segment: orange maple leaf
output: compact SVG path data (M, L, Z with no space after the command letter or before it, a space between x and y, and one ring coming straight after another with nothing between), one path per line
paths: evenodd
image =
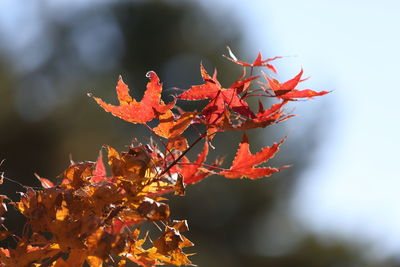
M163 114L175 106L175 101L172 102L166 105L161 99L162 85L156 73L150 70L146 75L151 81L147 84L146 90L142 99L139 103L129 95L129 88L123 81L120 75L116 89L119 102L119 106L115 106L110 104L105 103L102 99L95 97L92 98L106 111L111 113L115 116L132 123L145 123L159 117L159 115Z
M187 149L188 145L186 138L180 135L189 127L195 117L196 112L186 112L182 114L178 117L176 116L169 110L164 114L159 117L159 125L153 129L154 133L169 140L168 141L167 149L171 149L174 148L179 150L183 150Z
M248 138L246 134L244 134L242 141L240 144L235 157L230 168L219 173L219 175L223 175L227 178L246 178L255 179L267 176L269 176L274 173L280 171L281 168L277 168L265 167L256 168L256 166L267 161L272 158L279 151L279 146L283 143L285 139L284 139L270 147L265 147L259 152L255 154L251 154L249 147L249 143ZM287 166L281 167L283 168Z

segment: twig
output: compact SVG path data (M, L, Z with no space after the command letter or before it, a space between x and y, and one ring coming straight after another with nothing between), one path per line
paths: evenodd
M204 133L196 139L185 151L169 165L165 170L161 172L160 176L164 175L166 173L180 160L186 155L189 150L190 150L199 142L204 138L205 138L207 134L205 133Z

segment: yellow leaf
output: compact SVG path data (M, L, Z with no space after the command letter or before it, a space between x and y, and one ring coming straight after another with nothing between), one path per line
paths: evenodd
M63 200L61 206L61 208L56 211L56 220L63 221L69 214L69 209L67 208L67 204L65 200Z

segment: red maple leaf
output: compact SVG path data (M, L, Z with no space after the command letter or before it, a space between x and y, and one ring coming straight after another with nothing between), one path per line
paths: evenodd
M203 147L203 151L197 156L197 160L191 163L187 157L183 157L181 161L171 169L171 172L180 173L183 177L183 182L187 185L196 183L208 176L209 175L214 173L202 167L202 165L205 161L209 150L209 146L206 140Z
M269 109L265 110L261 102L259 102L259 110L257 114L256 113L254 118L248 118L243 120L236 124L232 123L232 120L230 119L229 112L225 112L224 117L222 122L219 126L219 129L224 131L229 130L247 130L257 128L263 128L272 124L278 123L283 121L295 115L289 115L285 114L282 110L282 106L283 106L288 102L283 100L283 102L272 105Z
M110 229L108 229L111 233L116 234L121 233L124 228L127 227L141 223L144 220L132 220L126 221L122 220L119 218L114 218L114 219L112 222Z
M237 94L241 93L247 90L249 87L252 81L257 79L260 77L258 76L253 76L246 78L245 79L246 74L246 70L247 69L243 68L243 72L241 77L230 86L230 88L234 88L236 90Z
M191 100L212 99L203 110L202 112L206 119L206 123L211 124L217 124L222 119L222 115L227 108L229 108L243 116L250 117L254 117L253 113L250 109L248 105L238 94L237 88L257 78L253 77L242 81L242 83L237 82L232 85L235 87L227 88L228 89L222 88L216 77L216 71L212 77L210 76L202 65L200 67L202 77L205 83L201 85L197 85L193 86L182 94L178 96L178 99L187 100Z
M319 96L324 95L330 92L322 91L318 92L308 89L302 90L298 90L294 88L302 81L301 78L303 72L302 68L301 71L293 78L281 84L280 82L275 79L272 79L265 75L265 76L268 81L269 88L272 90L274 96L281 99L290 101L294 101L298 98L311 98L315 96ZM264 91L270 94L267 89L264 88Z
M259 152L255 154L251 154L249 147L249 143L247 135L245 134L240 144L235 157L230 168L217 174L223 175L227 178L246 178L255 179L267 176L269 176L274 173L280 171L281 168L277 168L265 167L256 168L256 166L267 161L272 158L279 151L279 146L283 143L285 139L284 139L270 147L265 147Z
M142 99L139 103L129 95L129 88L123 81L120 75L116 89L119 102L119 106L108 104L99 98L93 97L98 104L106 111L111 113L115 116L132 123L145 123L155 118L169 110L175 105L175 101L165 105L161 98L162 86L158 77L154 71L150 71L145 75L151 80L147 85L146 90Z
M98 158L96 162L95 167L93 171L93 176L91 177L91 181L95 183L101 182L104 181L109 181L108 177L107 179L106 171L103 160L102 155L102 151L100 150Z
M278 56L273 58L269 58L264 60L263 61L261 52L259 52L256 58L253 62L254 63L249 63L242 61L238 60L229 47L227 47L229 53L229 57L224 55L224 57L233 62L243 66L246 67L266 67L275 73L277 73L277 72L276 68L272 65L267 62L269 62L283 57L281 57Z

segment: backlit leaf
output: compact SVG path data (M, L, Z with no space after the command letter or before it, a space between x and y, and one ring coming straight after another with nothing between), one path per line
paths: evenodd
M254 63L249 63L242 61L238 60L229 47L227 47L229 53L229 57L227 56L225 56L227 59L235 63L236 63L245 67L266 67L272 71L276 73L278 73L277 72L274 66L268 63L269 62L280 58L282 57L277 57L266 59L264 59L263 61L261 52L259 52L256 58L253 62Z
M148 84L142 100L138 102L129 95L129 89L120 76L116 89L119 102L119 106L108 104L99 98L93 97L98 104L106 111L126 121L133 123L145 123L155 118L171 109L175 105L175 101L165 105L161 98L162 86L158 77L155 72L151 71L145 75L151 80Z
M301 71L293 78L281 84L278 80L272 79L265 75L269 86L273 93L272 95L287 101L293 101L298 99L296 98L311 98L316 96L320 96L330 93L327 91L322 91L318 92L308 89L302 90L298 90L294 88L302 81L301 78L303 72L302 68Z
M234 159L230 168L219 173L219 175L223 175L227 178L246 178L255 179L263 177L268 176L280 170L279 168L263 167L256 168L256 166L268 161L269 159L273 158L278 151L279 147L284 141L284 139L278 143L276 143L271 147L265 147L259 152L255 154L251 154L249 148L249 144L247 135L244 135L241 143L240 143Z

